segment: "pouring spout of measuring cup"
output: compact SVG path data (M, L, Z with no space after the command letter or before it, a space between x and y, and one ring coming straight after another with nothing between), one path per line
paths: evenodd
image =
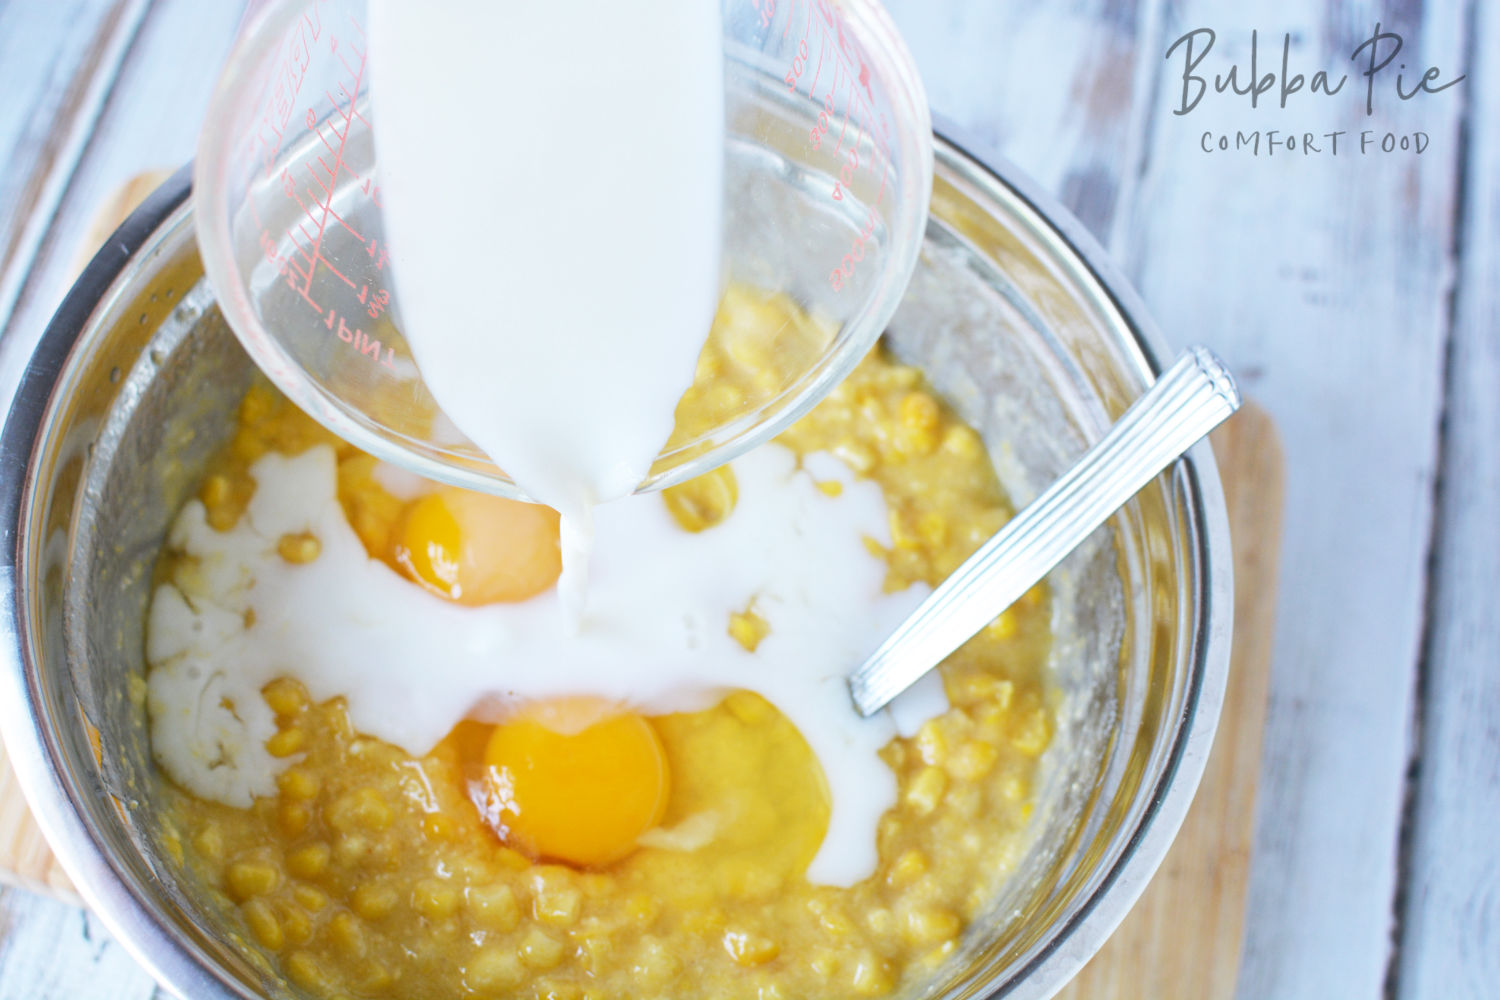
M864 717L878 712L1034 586L1147 483L1239 408L1241 397L1234 380L1221 360L1204 347L1193 347L1156 381L1072 468L1017 515L954 572L912 614L848 679L856 710Z

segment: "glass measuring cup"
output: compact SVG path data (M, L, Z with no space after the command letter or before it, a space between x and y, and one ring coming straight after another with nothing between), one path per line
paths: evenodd
M380 179L370 124L379 113L369 99L364 0L269 0L253 8L236 41L209 107L194 170L196 227L202 259L227 321L258 366L298 405L351 444L430 478L502 495L523 496L516 484L442 416L406 346L380 209ZM931 123L921 83L902 41L875 0L723 0L726 101L724 268L730 282L788 295L831 333L812 362L782 375L768 393L687 436L675 435L639 489L657 489L689 479L773 436L803 414L854 367L894 313L916 261L926 221L932 174Z

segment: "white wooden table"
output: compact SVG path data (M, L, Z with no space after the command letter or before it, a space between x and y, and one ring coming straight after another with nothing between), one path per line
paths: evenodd
M1500 407L1500 7L1486 0L1257 0L891 0L890 7L925 76L932 104L977 146L1001 152L1041 181L1088 225L1133 278L1170 340L1214 345L1280 425L1288 456L1288 492L1273 675L1239 995L1244 998L1500 997ZM0 338L37 330L61 297L95 206L135 172L185 161L240 8L225 0L0 0ZM0 894L0 999L148 998L156 988L92 919L66 905L11 889ZM1239 64L1237 83L1248 80L1251 30L1258 30L1258 75L1281 74L1282 50L1305 85L1281 103L1279 83L1257 99L1213 90L1213 76ZM1375 76L1373 115L1353 53L1379 23L1404 41L1399 58ZM1185 44L1166 57L1173 40L1202 27L1216 37L1196 71L1210 86L1184 115ZM1402 100L1395 88L1399 62L1406 92L1434 65L1433 89L1467 73L1455 87ZM1423 152L1379 149L1384 135L1425 135ZM1351 78L1334 96L1310 92L1317 70ZM1259 154L1235 147L1236 132L1261 133Z

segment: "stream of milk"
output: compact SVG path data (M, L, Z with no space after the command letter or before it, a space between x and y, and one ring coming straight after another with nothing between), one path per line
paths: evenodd
M371 80L386 229L396 252L395 273L408 341L428 387L449 418L529 495L563 515L564 597L580 609L595 506L633 493L672 432L675 404L689 385L719 297L724 105L721 13L717 0L649 0L628 4L493 3L486 0L371 0L369 21Z

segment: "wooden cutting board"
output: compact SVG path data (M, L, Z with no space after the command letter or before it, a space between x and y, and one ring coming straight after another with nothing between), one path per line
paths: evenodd
M1241 949L1254 809L1266 708L1284 485L1283 459L1277 432L1266 412L1249 402L1212 436L1228 507L1235 567L1234 637L1230 675L1219 729L1202 782L1178 837L1143 896L1105 946L1060 995L1060 1000L1159 1000L1165 998L1232 1000ZM33 821L0 746L0 881L78 901L78 896ZM168 174L155 172L134 178L104 207L88 243L89 251L101 243L130 210Z
M1266 411L1249 402L1210 437L1224 487L1234 558L1234 629L1230 673L1219 726L1201 784L1178 836L1145 893L1097 955L1058 996L1058 1000L1224 1000L1234 999L1242 941L1256 793L1266 712L1284 491L1284 461L1278 434Z

